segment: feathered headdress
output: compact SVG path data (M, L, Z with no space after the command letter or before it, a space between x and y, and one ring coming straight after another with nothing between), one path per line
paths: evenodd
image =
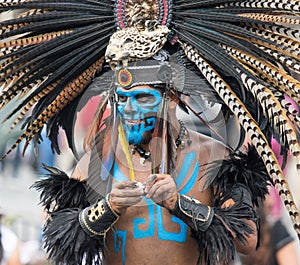
M297 169L300 168L297 134L299 127L298 109L293 102L298 106L300 101L300 82L292 76L300 73L299 30L294 26L300 24L300 1L295 0L119 0L0 0L0 12L13 11L21 14L16 18L1 22L0 63L1 107L4 111L9 102L13 102L14 106L6 120L19 113L13 126L21 121L24 116L32 109L31 116L25 120L26 130L4 156L24 140L26 147L31 140L38 139L43 126L47 124L47 131L54 147L58 152L57 135L60 125L66 132L69 142L72 148L72 125L79 102L82 106L82 96L89 88L95 78L103 74L108 64L113 68L121 64L125 69L129 62L148 59L158 52L164 46L171 46L182 52L181 58L197 67L198 74L207 81L209 88L217 94L219 100L237 119L264 162L270 176L291 216L296 231L300 234L300 217L279 164L271 148L272 136L280 143L283 153L289 153L297 159ZM187 88L182 92L188 95L202 94L200 86L197 90ZM90 95L106 92L110 87L100 86L97 90L90 89Z

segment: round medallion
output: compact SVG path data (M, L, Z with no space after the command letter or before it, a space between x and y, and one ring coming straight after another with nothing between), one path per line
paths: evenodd
M128 87L132 84L133 80L133 77L131 72L126 69L121 69L120 71L119 69L118 76L118 83L123 87Z

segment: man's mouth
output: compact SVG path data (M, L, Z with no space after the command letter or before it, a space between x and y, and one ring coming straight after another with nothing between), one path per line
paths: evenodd
M127 125L134 125L139 124L146 121L144 119L142 120L138 120L126 119L125 122Z
M153 118L149 117L142 119L125 119L125 122L124 123L128 126L132 126L141 125L143 123L145 127L150 126L154 125L153 124Z

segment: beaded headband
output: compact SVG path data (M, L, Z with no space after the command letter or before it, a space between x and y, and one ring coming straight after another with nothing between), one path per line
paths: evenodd
M169 74L168 80L171 80L171 70L169 64L165 63L161 64L153 60L147 61L142 61L131 63L125 68L117 69L116 80L116 85L123 87L128 89L135 86L142 85L161 84L167 81L164 77L163 74Z

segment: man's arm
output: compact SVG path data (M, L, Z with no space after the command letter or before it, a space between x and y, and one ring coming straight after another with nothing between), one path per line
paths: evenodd
M258 234L257 223L253 221L244 219L243 221L246 222L253 231L253 233L246 235L247 242L246 244L242 244L240 241L235 238L235 244L238 252L245 255L249 255L251 252L255 251L256 247L258 244ZM221 206L224 208L229 208L233 206L235 202L234 201L233 199L229 199Z
M20 256L20 244L19 241L14 251L11 255L12 256L8 257L7 264L5 265L21 265Z
M205 205L193 198L184 195L180 195L177 191L175 182L171 176L166 174L157 174L156 181L145 188L146 196L167 209L174 215L182 220L192 229L194 236L198 241L200 250L199 255L203 257L210 257L206 263L209 264L227 263L234 258L235 250L245 253L249 253L255 249L257 241L257 231L256 224L253 220L256 218L255 213L252 207L251 197L246 187L239 185L234 185L230 191L224 198L222 202L218 202L216 205L210 206Z

